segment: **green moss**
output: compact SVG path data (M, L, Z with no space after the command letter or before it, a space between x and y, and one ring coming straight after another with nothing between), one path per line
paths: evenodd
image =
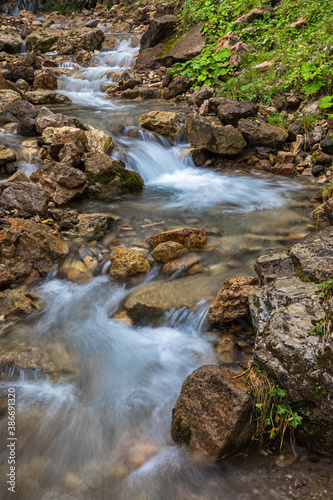
M167 52L171 51L178 41L180 41L183 36L185 35L183 35L177 38L172 38L167 41L165 46L158 55L158 57L165 55Z
M139 174L135 173L137 172L130 171L126 169L122 169L118 174L119 174L122 180L123 181L128 192L137 192L142 190L144 186L143 180L142 179Z
M117 176L122 180L123 184L122 188L124 192L138 192L142 190L144 186L143 181L139 174L121 167L117 168L111 168L102 172L103 173L96 174L89 172L84 172L90 185L101 184L105 186L112 182Z
M56 36L40 42L38 42L33 46L34 51L37 51L43 54L49 51L52 46L58 39L58 37Z
M318 283L319 281L314 275L310 274L306 274L300 264L297 264L294 266L296 275L304 282L311 282Z

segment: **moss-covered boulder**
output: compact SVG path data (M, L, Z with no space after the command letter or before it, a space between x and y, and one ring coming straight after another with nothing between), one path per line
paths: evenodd
M89 153L84 156L85 173L89 186L87 193L91 196L103 199L107 199L123 193L140 192L143 188L144 184L142 179L138 173L126 169L123 161L116 160L105 154L101 153Z

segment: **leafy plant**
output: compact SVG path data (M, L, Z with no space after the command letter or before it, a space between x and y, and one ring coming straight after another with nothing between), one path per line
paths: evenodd
M325 96L318 102L318 106L322 109L329 109L333 108L333 96ZM333 114L327 114L328 117L333 118Z
M326 339L331 330L331 317L330 313L327 313L325 317L321 320L320 321L315 323L314 328L310 335L315 336L320 336L324 339Z

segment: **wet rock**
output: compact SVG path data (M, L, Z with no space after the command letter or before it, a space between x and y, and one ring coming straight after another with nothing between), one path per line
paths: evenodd
M10 33L3 33L3 31L0 35L0 52L5 52L9 54L16 54L20 52L21 50L22 45L23 41L20 35L19 34L14 32Z
M16 65L12 73L12 81L16 82L17 80L22 79L31 84L33 83L35 73L33 69L28 67Z
M184 62L192 59L199 55L206 43L206 39L201 32L202 24L201 24L193 28L178 40L169 51L163 50L163 55L159 55L157 60L160 64L164 66L169 67L178 62Z
M37 135L36 124L35 120L31 118L26 118L20 122L18 129L18 134L25 136L33 136Z
M57 77L57 73L52 69L46 69L36 75L33 80L33 89L56 90L58 87Z
M87 140L85 132L80 129L64 127L59 129L55 128L48 128L44 130L42 137L45 143L52 141L47 149L47 154L50 159L75 167L79 167L82 162L82 156L86 150L86 146Z
M4 228L0 231L0 265L6 266L8 273L15 278L11 282L28 278L32 274L36 276L45 276L48 271L68 253L68 248L65 242L63 242L59 234L52 230L46 224L37 223L29 219L8 218L9 226Z
M92 51L97 50L104 39L105 35L101 29L97 28L88 29L90 28L81 31L71 32L67 34L60 37L57 43L57 51L58 55L69 55L74 54L81 50Z
M106 231L110 231L115 222L119 220L119 217L111 213L94 213L90 214L78 214L78 222L76 226L77 234L79 237L82 236L86 238L98 239L104 236Z
M118 41L117 37L111 36L109 36L105 38L101 45L101 49L105 51L110 51L114 50L118 42Z
M201 280L200 277L191 276L176 280L155 282L146 284L133 292L128 296L125 302L125 307L129 316L137 323L142 324L151 324L152 321L160 317L167 311L184 307L195 309L199 300L204 297L209 300L211 298L209 285L206 280Z
M1 145L0 143L0 169L2 169L7 165L10 163L15 162L16 158L16 154L6 143L2 143Z
M174 275L174 274L178 276L191 269L200 262L200 256L194 253L187 253L175 259L170 262L168 262L163 265L162 272L164 274Z
M161 263L165 263L176 258L181 256L187 250L185 246L181 244L174 241L168 241L158 244L154 249L151 254L156 261Z
M87 144L87 140L86 133L81 129L74 127L66 126L61 127L49 127L43 130L42 137L43 143L50 146L54 143L58 142L63 145L67 142L66 139L66 135L71 140L76 140L83 145ZM39 120L36 120L37 125Z
M64 115L60 113L54 113L47 108L43 107L39 112L36 121L36 127L39 134L42 134L44 130L50 127L55 128L66 127L64 126L76 128L83 130L86 130L87 128L84 124L79 121L76 117Z
M178 17L171 15L168 15L154 18L149 25L148 29L141 38L140 43L140 49L142 50L156 45L167 36L169 36L176 25L178 21Z
M215 325L222 325L226 323L231 322L249 315L249 308L248 304L249 296L257 290L258 280L256 277L248 276L246 277L242 277L226 279L223 286L218 293L214 303L210 306L207 317L208 321Z
M93 54L91 51L81 50L77 52L76 57L77 62L82 66L84 66L86 67L90 65L92 58Z
M87 182L85 174L79 170L68 165L60 163L53 163L32 173L30 180L33 182L38 183L49 195L58 206L66 203L72 199L81 195L87 186Z
M67 280L73 282L77 284L84 284L88 282L92 279L92 275L85 263L80 260L76 254L67 256L64 260L59 266L57 274L58 278Z
M331 409L331 399L333 395L333 350L332 335L329 329L327 334L314 333L316 323L325 328L326 311L323 307L321 296L317 293L318 285L311 283L306 283L295 277L278 279L264 286L250 297L249 304L254 327L256 331L256 339L254 353L254 360L270 373L271 378L278 376L282 387L286 390L289 404L301 404L303 420L298 434L310 449L318 451L333 451L333 421Z
M33 51L31 51L20 58L19 63L22 66L31 67L36 70L37 69L41 69L42 67L42 57L37 53Z
M171 434L173 439L176 443L188 445L192 448L197 448L207 454L216 458L221 458L226 455L233 452L249 443L252 433L250 422L251 400L247 392L247 387L241 379L233 379L234 373L214 365L204 365L193 372L185 381L182 387L180 395L173 410L172 417Z
M159 233L152 236L149 241L152 246L155 247L162 243L171 241L180 243L188 249L197 248L201 248L206 245L207 239L205 232L201 229L191 228L181 228Z
M150 266L148 262L144 257L142 253L134 250L122 248L116 248L113 252L110 258L112 265L110 270L110 274L112 278L119 280L123 280L127 278L149 273L150 269Z
M320 142L320 146L323 152L327 154L333 154L333 136L329 135L328 135L324 137L324 139Z
M27 315L39 310L43 308L44 304L42 299L38 296L28 292L27 290L21 287L19 287L12 290L10 289L4 291L0 293L0 315L4 315L6 319L13 316Z
M254 266L255 271L258 275L260 283L260 285L266 284L276 279L281 278L293 277L297 275L296 274L293 262L291 258L288 253L278 250L272 250L260 256L256 262Z
M287 141L288 137L288 133L284 130L269 123L264 122L262 119L253 119L252 121L248 119L241 119L238 124L238 126L241 131L246 139L250 144L259 145L265 146L273 148L277 148L283 145Z
M100 153L93 154L89 153L84 156L85 176L89 183L89 188L88 192L91 196L103 199L113 198L114 196L122 193L137 192L143 190L143 182L139 174L125 168L125 164L119 160L115 160L106 154Z
M258 106L250 101L234 101L227 99L221 98L222 102L217 108L217 116L221 119L222 123L227 124L237 125L238 121L242 118L252 117L256 115L258 110Z
M21 210L31 214L46 215L47 213L48 203L49 197L44 189L30 182L15 181L17 182L11 182L10 185L3 190L0 196L0 204Z
M1 78L0 81L0 112L2 113L7 104L16 102L21 100L21 95L16 91L10 89L6 90L7 89L1 89Z
M333 278L333 227L327 227L316 233L309 234L299 242L292 246L290 253L290 256L303 273L311 279L322 281L328 280Z
M168 100L179 95L184 93L188 91L190 87L190 82L188 76L182 75L172 80L168 87L166 89L163 95L164 98Z
M289 164L277 164L271 167L271 172L276 175L279 175L287 177L293 177L298 174L295 165L291 163Z
M45 90L43 91L29 91L25 93L25 95L28 101L33 104L66 104L71 103L71 100L66 96L62 94L56 92L52 90Z
M164 136L164 135L169 137L173 139L182 134L179 122L179 118L177 114L173 112L155 111L151 111L150 113L144 114L140 117L139 122L140 126L144 128L152 131Z
M215 117L208 118L193 114L187 116L184 131L185 131L186 139L195 147L200 149L203 148L214 153L226 155L236 155L246 146L246 142L240 132L231 125L223 126L219 118Z
M25 38L25 45L28 52L33 51L38 52L44 54L49 51L54 44L58 41L59 36L56 34L46 34L39 32L33 32Z
M88 147L91 153L103 153L107 154L110 153L114 146L114 143L111 136L102 130L96 128L91 126L90 125L85 133L88 143Z

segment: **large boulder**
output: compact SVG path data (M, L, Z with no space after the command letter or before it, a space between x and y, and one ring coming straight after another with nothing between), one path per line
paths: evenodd
M224 286L220 289L214 302L210 307L208 313L207 318L213 325L222 325L245 317L250 314L248 304L249 296L257 290L258 281L257 277L248 276L244 277L230 278L224 281Z
M157 60L160 64L168 67L171 66L177 62L184 62L192 59L200 54L205 45L206 41L205 37L201 33L202 24L193 28L176 42L171 49L167 51L163 50L163 55L160 55Z
M49 198L45 190L41 187L29 182L15 181L17 182L11 182L10 185L3 190L0 197L0 204L21 210L34 215L47 215L48 203Z
M273 378L279 378L281 387L286 391L289 403L301 409L303 419L298 429L299 435L312 451L333 452L333 421L332 410L333 386L333 340L330 316L315 283L305 282L296 277L289 278L279 278L265 285L249 297L249 305L256 336L254 352L254 360Z
M39 112L36 118L36 126L38 133L42 134L44 130L51 127L52 128L71 127L84 130L88 128L80 122L76 117L70 116L65 115L60 113L54 113L47 108L43 107Z
M7 285L18 280L26 279L31 275L35 278L46 275L54 265L62 259L68 252L67 244L61 239L60 235L50 228L45 224L35 222L29 219L12 218L8 218L8 226L4 227L0 232L0 267L4 266L8 272Z
M91 29L87 28L83 30L75 32L71 32L67 34L60 37L57 44L57 53L60 55L69 55L74 54L81 50L92 51L97 50L104 39L105 35L103 31L98 28Z
M189 445L193 449L198 449L214 458L221 458L248 444L252 438L251 417L251 399L246 386L240 378L236 379L234 373L214 365L204 365L193 372L185 381L182 387L180 395L173 410L172 417L171 436L176 443Z
M25 96L30 103L35 104L41 105L46 104L66 104L71 103L71 100L66 96L62 94L56 92L52 90L40 90L38 91L29 91L25 93Z
M19 101L9 103L4 106L0 114L0 123L16 122L20 122L25 119L33 119L37 116L37 112L32 104L22 100L17 100Z
M20 52L21 50L23 41L21 37L18 33L13 32L9 33L3 33L3 31L0 35L0 52L5 52L9 54L15 54Z
M87 182L85 174L79 170L68 165L60 163L52 163L32 173L30 179L44 189L58 206L66 203L82 194L87 186Z
M116 248L113 252L110 258L111 262L111 266L110 273L111 277L118 280L123 280L127 278L149 273L150 269L150 266L148 262L144 257L142 253L131 249L121 248Z
M171 34L173 29L178 21L178 17L171 15L166 15L153 19L149 25L148 29L141 38L140 43L140 49L142 50L156 45L163 39Z
M220 119L216 117L211 117L209 118L193 114L187 116L185 127L185 134L188 141L194 146L199 149L203 148L214 153L226 155L237 155L247 144L240 131L230 125L223 126Z
M0 80L0 112L2 113L7 104L16 102L21 100L21 96L18 92L11 89L1 89L1 77Z
M331 226L325 228L318 232L309 234L304 238L291 247L290 256L296 265L298 269L304 276L316 281L324 281L333 279L333 227Z
M193 228L180 228L155 234L151 237L149 241L152 246L156 247L160 244L166 242L171 242L171 241L179 243L186 247L188 249L198 248L199 249L205 246L207 241L207 237L205 232L201 229Z
M245 119L241 118L238 123L238 127L246 139L250 144L263 146L270 147L274 149L281 147L288 139L288 132L283 129L272 124L266 122L259 118L253 119Z
M221 98L221 104L217 108L217 114L218 116L224 124L231 124L237 126L238 121L242 118L252 117L256 115L259 107L255 104L250 101L233 101L225 98Z
M50 34L46 34L38 32L33 32L25 38L25 46L28 51L32 51L39 52L43 54L49 51L54 44L58 41L59 36L54 33Z
M85 174L87 180L89 184L88 194L94 197L105 199L111 198L122 193L137 192L143 190L143 181L139 174L125 168L125 164L119 160L115 160L109 156L103 153L89 153L84 156Z
M152 131L158 134L169 137L173 139L182 134L177 113L172 112L158 111L151 111L151 112L144 114L140 117L139 122L140 126L144 128Z

